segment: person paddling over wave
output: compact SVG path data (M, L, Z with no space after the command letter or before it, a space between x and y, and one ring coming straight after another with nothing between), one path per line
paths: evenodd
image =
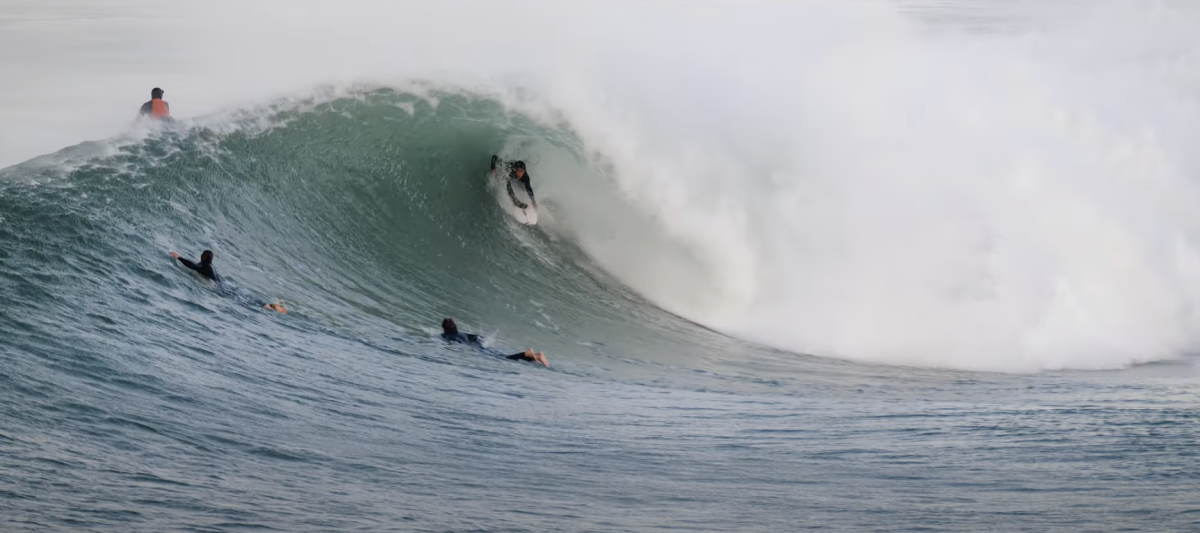
M182 257L177 253L173 251L169 252L170 256L177 260L184 266L198 273L202 276L215 282L221 288L223 293L227 293L253 304L258 305L253 299L230 290L223 285L222 281L216 272L212 264L213 254L212 250L204 250L201 255L199 264ZM280 312L286 314L287 310L284 306L278 303L261 303L263 308Z
M151 100L143 104L139 112L139 117L147 116L156 120L167 122L173 122L174 119L170 116L169 104L162 99L165 92L162 88L152 88L151 96Z
M535 352L530 348L521 353L506 355L500 352L484 347L480 340L480 336L475 334L467 334L459 332L456 324L454 320L450 318L445 318L442 322L443 333L442 335L443 339L449 342L455 342L465 344L493 354L498 355L510 360L525 360L539 363L546 367L550 366L545 356L542 352Z
M529 206L517 198L513 189L513 181L521 183L524 187L529 197L533 208L536 210L538 206L530 180L530 176L526 170L526 164L522 161L513 161L505 164L508 170L506 184L507 192L513 203L517 207L521 209L525 209ZM492 176L497 176L497 167L502 161L498 156L493 155L491 161L490 172Z

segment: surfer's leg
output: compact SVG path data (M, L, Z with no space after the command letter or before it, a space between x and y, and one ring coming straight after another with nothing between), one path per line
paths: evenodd
M547 367L550 366L545 356L542 352L535 352L531 349L528 349L524 352L507 356L506 359L513 360L525 360L539 363Z

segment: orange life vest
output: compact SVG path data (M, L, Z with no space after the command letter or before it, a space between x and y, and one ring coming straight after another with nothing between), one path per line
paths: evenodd
M168 104L160 98L156 98L151 100L151 116L154 118L160 118L170 116Z

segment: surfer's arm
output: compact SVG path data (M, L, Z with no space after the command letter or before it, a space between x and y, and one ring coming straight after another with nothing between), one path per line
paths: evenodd
M510 179L506 181L506 189L509 196L511 200L515 206L521 209L525 209L526 205L518 199L512 187L512 181L514 181Z
M185 258L180 257L176 259L178 259L182 265L192 270L196 271L201 272L200 266L196 264Z
M180 256L174 252L170 252L171 256L176 259L184 266L199 273L203 276L210 279L215 282L221 282L220 278L210 264L200 265Z
M170 252L171 257L175 258L177 260L184 266L190 269L199 271L199 266L185 258L181 257L180 255L175 252Z

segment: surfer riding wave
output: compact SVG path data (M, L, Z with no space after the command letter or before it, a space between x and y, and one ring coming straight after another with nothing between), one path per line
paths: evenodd
M492 176L497 176L498 165L504 164L508 172L507 175L506 186L507 192L514 205L521 209L525 209L529 206L518 199L513 189L513 181L521 183L524 187L528 195L533 208L537 209L538 206L530 180L531 176L527 171L524 161L512 161L506 163L494 154L491 159L490 172Z

